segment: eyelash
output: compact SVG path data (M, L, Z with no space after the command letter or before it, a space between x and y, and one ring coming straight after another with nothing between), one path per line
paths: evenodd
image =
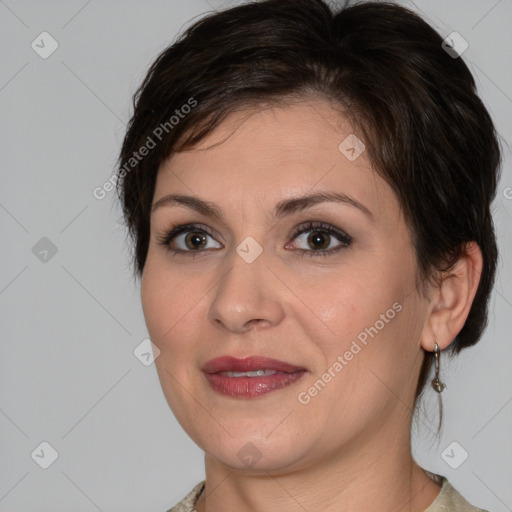
M310 221L298 226L291 238L293 241L300 235L309 231L315 231L325 233L338 239L342 244L332 249L324 250L317 250L295 249L301 252L303 256L312 257L325 257L350 246L352 242L352 237L328 224L315 221ZM186 256L195 257L211 249L192 251L186 251L179 249L172 249L169 245L175 238L181 234L189 232L194 232L203 233L213 238L214 236L207 227L199 224L184 224L173 227L163 235L158 238L157 243L164 246L174 255L181 254L185 254Z

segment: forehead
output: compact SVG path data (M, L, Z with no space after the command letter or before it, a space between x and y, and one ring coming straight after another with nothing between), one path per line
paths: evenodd
M233 113L193 149L172 154L160 167L154 199L171 192L190 193L219 202L255 198L261 201L277 201L281 195L304 194L317 191L334 190L352 195L363 202L388 206L393 197L392 191L380 176L373 171L362 140L356 135L350 123L340 110L321 100L303 100L272 108L255 108Z

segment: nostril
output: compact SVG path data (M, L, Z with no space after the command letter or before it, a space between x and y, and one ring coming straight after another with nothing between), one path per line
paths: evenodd
M262 319L252 319L245 323L245 328L251 327L251 326L254 322L256 325L263 324L269 324L268 320Z

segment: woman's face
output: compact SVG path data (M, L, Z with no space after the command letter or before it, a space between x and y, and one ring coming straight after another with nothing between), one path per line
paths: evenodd
M142 280L142 304L151 340L162 351L155 361L165 397L181 426L209 456L235 469L284 471L304 467L342 455L386 452L395 439L403 443L408 435L415 388L422 360L420 340L427 321L427 302L415 289L416 265L409 232L392 189L371 168L366 152L355 140L349 123L326 102L313 100L260 111L233 114L194 150L174 154L159 169L154 197L149 248ZM304 371L267 376L206 373L228 367L211 367L204 372L206 363L223 355L240 359L255 356L279 360ZM167 236L172 227L193 224L173 237ZM161 200L172 193L192 198ZM272 369L272 363L260 363L261 369ZM218 213L214 214L198 201L205 202Z

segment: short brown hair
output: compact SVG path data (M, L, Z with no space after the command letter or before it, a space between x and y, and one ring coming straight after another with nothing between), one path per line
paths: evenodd
M411 231L418 265L419 284L436 279L441 271L447 271L464 252L469 241L477 241L483 255L483 270L477 292L465 325L450 346L452 353L477 343L486 325L488 302L496 273L497 249L490 205L495 196L501 160L498 138L491 117L477 94L474 78L461 57L455 58L443 49L441 36L415 13L403 7L387 2L354 3L333 11L321 0L263 0L211 14L196 22L157 58L134 97L134 109L119 157L118 191L129 232L133 240L135 271L141 276L145 263L149 244L150 212L159 164L173 152L191 148L213 130L229 114L246 106L283 102L287 97L313 94L339 104L363 138L373 167L395 191ZM155 147L128 169L126 163L151 139ZM433 359L426 356L420 375L416 396L423 388ZM181 108L194 103L186 113Z

